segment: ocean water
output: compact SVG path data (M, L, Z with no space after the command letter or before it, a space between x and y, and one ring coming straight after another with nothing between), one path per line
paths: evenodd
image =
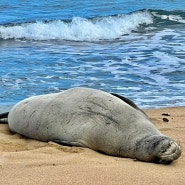
M146 0L139 1L133 0L129 0L125 1L121 0L104 0L100 1L94 0L80 0L76 1L72 0L42 0L38 1L18 0L11 1L5 0L0 0L0 7L0 110L1 112L23 99L30 96L62 91L72 87L81 86L99 89L109 92L113 92L127 97L133 100L136 104L142 108L151 108L179 106L185 106L185 1L181 0L158 0L154 1Z

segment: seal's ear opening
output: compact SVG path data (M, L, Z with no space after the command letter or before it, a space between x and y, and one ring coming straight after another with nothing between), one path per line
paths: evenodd
M0 124L7 124L8 122L8 116L9 112L4 112L6 113L1 113L0 116Z

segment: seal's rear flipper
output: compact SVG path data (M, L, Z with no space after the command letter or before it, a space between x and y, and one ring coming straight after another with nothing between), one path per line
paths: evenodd
M53 142L66 146L72 146L83 147L87 147L81 143L73 141L66 141L58 139L54 139Z
M0 119L4 118L8 118L8 116L9 112L4 112L6 113L1 113L0 115Z
M8 116L9 112L4 112L6 113L1 113L0 116L0 124L8 124Z

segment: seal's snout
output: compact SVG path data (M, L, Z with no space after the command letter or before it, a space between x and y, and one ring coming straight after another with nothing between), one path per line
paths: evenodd
M164 145L162 145L161 150L160 159L159 163L167 164L172 162L174 160L178 159L181 155L182 151L179 145L174 141L170 141Z

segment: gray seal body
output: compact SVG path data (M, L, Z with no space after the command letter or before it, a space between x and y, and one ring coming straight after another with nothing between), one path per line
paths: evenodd
M8 118L8 123L11 130L27 137L47 142L52 141L65 145L87 147L100 152L115 156L133 158L138 160L150 162L169 163L178 158L181 154L181 150L177 143L172 139L161 134L156 128L144 112L137 107L133 102L119 95L114 95L98 90L89 88L77 87L59 93L36 96L25 99L14 106L9 113Z

